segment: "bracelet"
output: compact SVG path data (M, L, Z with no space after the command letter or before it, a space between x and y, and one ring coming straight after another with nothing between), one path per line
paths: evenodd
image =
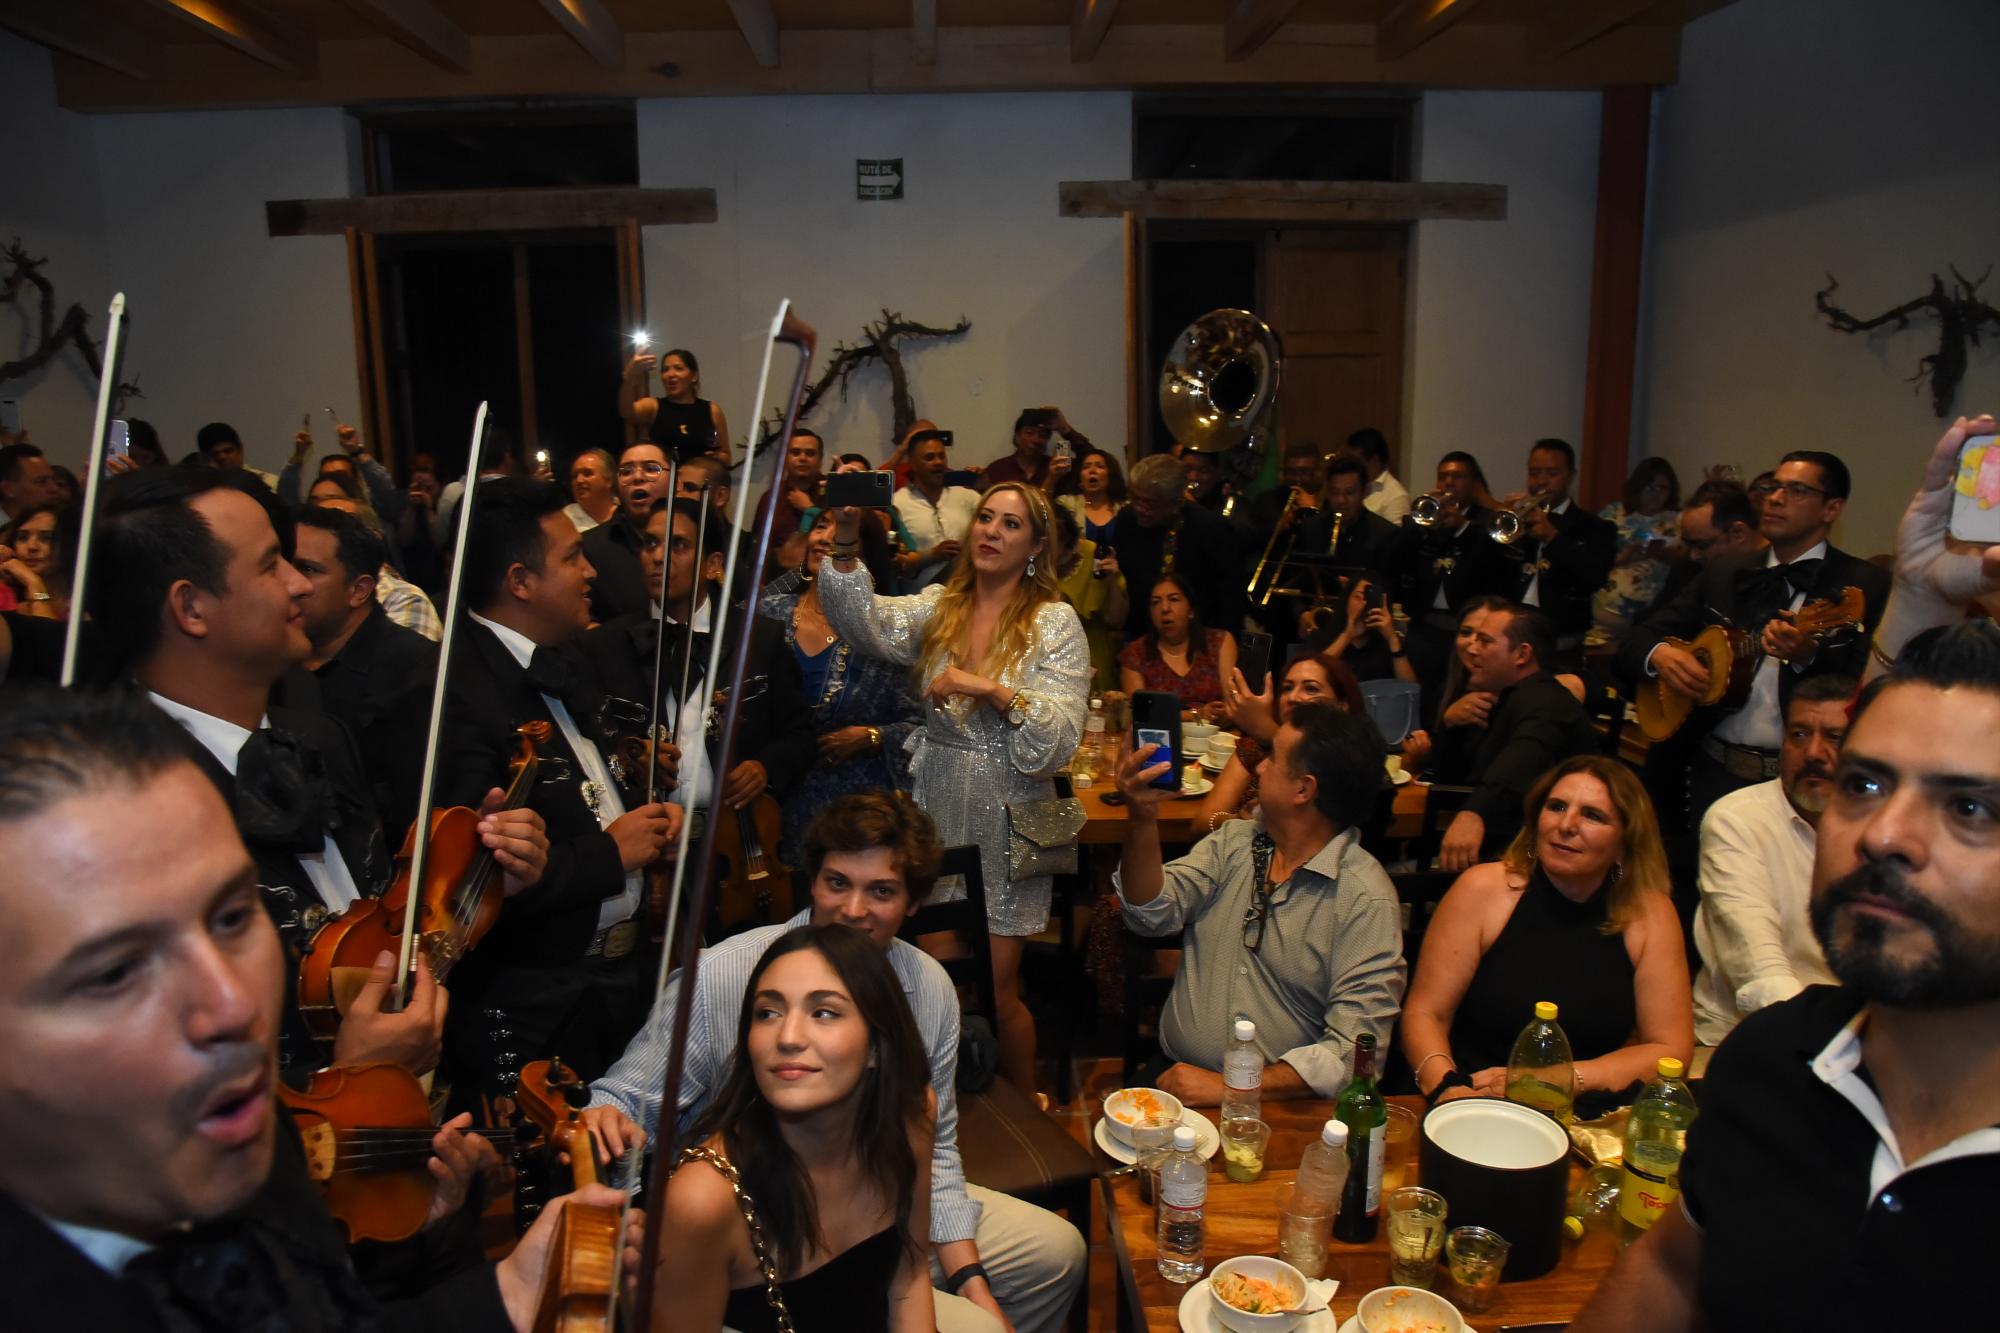
M1893 658L1885 652L1877 639L1871 636L1869 643L1869 651L1873 658L1885 669L1893 669L1895 662Z
M1420 1084L1422 1072L1430 1060L1438 1058L1452 1059L1448 1050L1439 1050L1425 1056L1412 1071L1412 1078ZM1455 1061L1452 1068L1456 1069Z
M829 554L834 560L858 560L860 553L860 545L858 539L854 542L844 544L837 541L830 545Z
M872 747L879 751L882 747L882 737L879 728L873 726L865 727Z
M1475 1087L1471 1078L1454 1068L1451 1072L1441 1079L1431 1092L1425 1095L1427 1106L1434 1106L1445 1091L1454 1087Z
M957 1295L964 1286L975 1278L990 1281L987 1271L980 1262L975 1261L965 1265L951 1274L944 1282L943 1289L949 1294Z

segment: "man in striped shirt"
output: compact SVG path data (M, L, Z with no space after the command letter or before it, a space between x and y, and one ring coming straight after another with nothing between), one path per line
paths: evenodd
M842 797L823 810L806 832L805 860L812 877L812 906L787 922L732 936L703 952L691 1005L684 1073L677 1100L678 1122L685 1129L722 1084L735 1050L745 989L767 947L788 931L803 924L844 924L864 931L887 952L926 1044L938 1104L932 1166L931 1235L939 1328L945 1332L1000 1329L1039 1333L1059 1328L1086 1275L1087 1250L1077 1228L1046 1210L966 1182L957 1143L955 1076L961 1020L956 991L940 963L896 936L904 921L917 910L936 882L940 850L932 821L907 795L882 792ZM591 1087L591 1106L582 1113L610 1159L645 1140L657 1125L681 979L672 976L644 1026L618 1062Z

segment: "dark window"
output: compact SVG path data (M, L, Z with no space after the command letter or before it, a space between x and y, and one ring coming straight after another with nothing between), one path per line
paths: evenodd
M1399 96L1335 100L1142 98L1135 102L1133 179L1384 181L1409 179L1412 100Z
M369 193L387 193L514 188L627 186L638 185L636 125L631 104L538 110L516 108L367 115L361 119L368 136Z

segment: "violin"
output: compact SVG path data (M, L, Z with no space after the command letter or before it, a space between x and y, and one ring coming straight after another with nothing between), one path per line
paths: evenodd
M747 925L769 925L788 919L795 913L792 873L777 857L782 825L781 807L767 792L743 808L725 813L716 820L714 832L718 862L718 914L725 931Z
M618 1207L581 1204L571 1200L559 1214L538 1306L536 1333L610 1333L617 1304L614 1299L621 1220ZM575 1188L598 1183L594 1140L579 1113L589 1102L589 1090L579 1076L556 1059L531 1062L521 1069L515 1101L519 1111L540 1131L550 1149L568 1153Z
M490 851L483 846L478 831L481 813L467 806L431 810L429 846L423 884L418 887L417 945L437 982L444 983L454 963L493 929L504 902L504 886ZM362 898L314 932L301 964L297 990L299 1007L309 1032L330 1041L381 952L398 953L408 906L417 833L413 824L397 857L398 875L381 898ZM546 721L521 725L518 751L512 760L502 809L519 809L533 789L541 762L537 749L548 742L551 729Z

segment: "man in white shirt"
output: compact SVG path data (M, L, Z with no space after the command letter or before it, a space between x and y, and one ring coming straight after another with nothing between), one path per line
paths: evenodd
M1348 448L1360 454L1367 468L1368 482L1363 503L1367 509L1392 523L1400 523L1410 512L1411 498L1405 486L1389 470L1387 441L1380 430L1370 427L1354 431L1348 438Z
M910 442L910 483L892 496L892 505L918 549L904 553L898 562L913 591L937 580L949 569L977 511L981 494L972 488L946 485L945 476L950 468L947 433L936 430L919 431Z
M1747 1014L1797 994L1807 986L1836 983L1812 934L1808 908L1818 821L1832 795L1832 783L1857 681L1850 677L1828 675L1802 680L1790 699L1777 779L1731 792L1711 806L1701 826L1700 903L1695 916L1694 940L1704 966L1693 987L1697 1038L1701 1045L1714 1046Z

